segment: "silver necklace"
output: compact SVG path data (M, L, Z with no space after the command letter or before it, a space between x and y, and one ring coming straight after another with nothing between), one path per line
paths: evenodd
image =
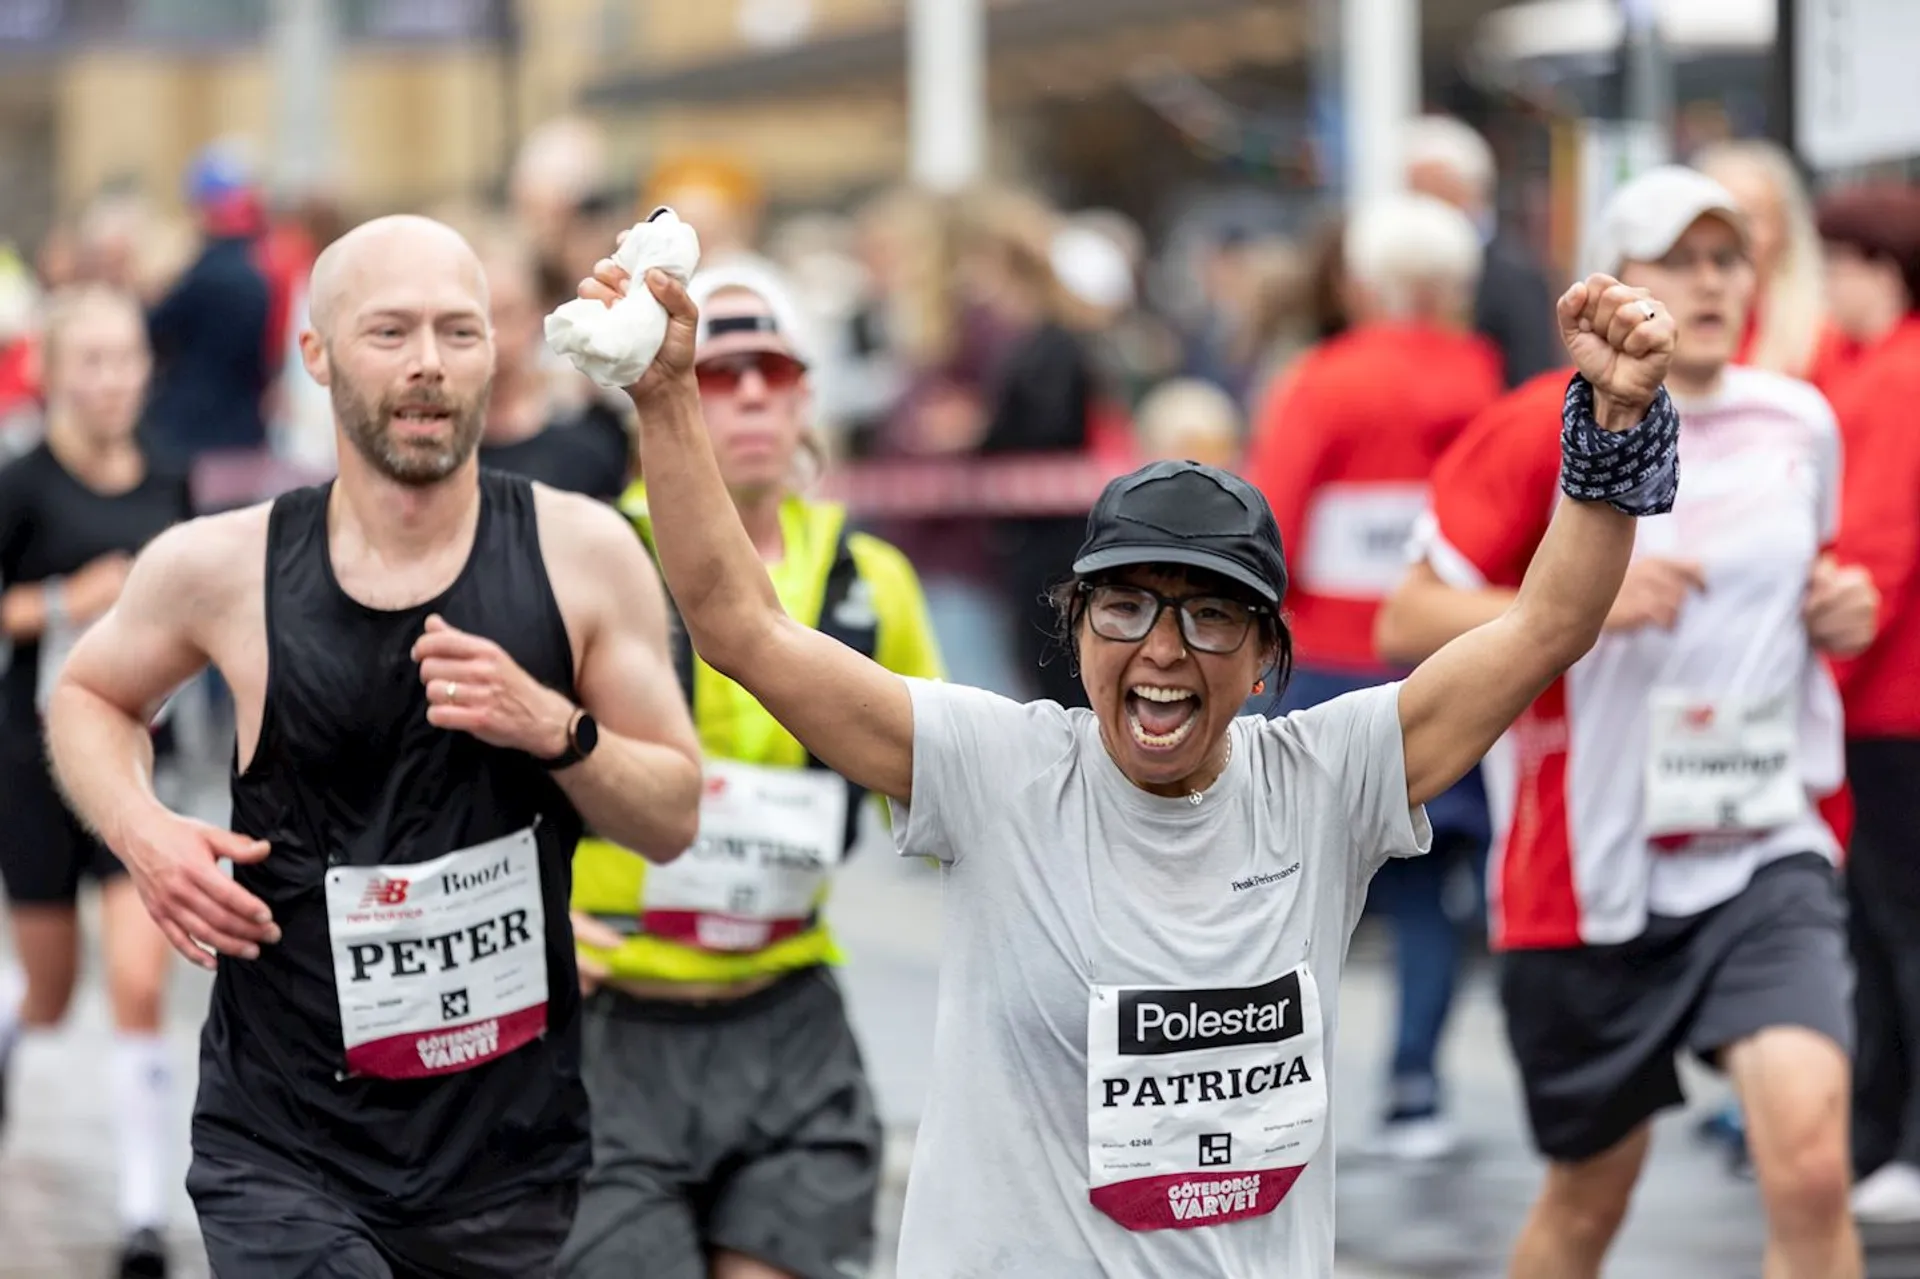
M1221 772L1214 780L1216 784L1224 776L1227 769L1230 765L1233 753L1233 740L1230 728L1227 743L1227 749ZM1204 797L1202 789L1195 789L1189 793L1188 800L1191 805L1197 806L1202 803Z

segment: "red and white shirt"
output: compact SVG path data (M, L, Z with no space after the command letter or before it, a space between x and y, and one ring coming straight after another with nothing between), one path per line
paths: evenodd
M1689 559L1702 565L1707 589L1688 598L1675 628L1610 632L1525 712L1487 758L1483 771L1496 828L1488 875L1493 943L1498 950L1618 943L1641 933L1649 914L1692 916L1739 894L1757 867L1779 857L1812 850L1837 860L1838 848L1814 801L1838 788L1844 773L1840 700L1825 663L1812 650L1800 612L1809 571L1838 524L1839 439L1831 410L1811 385L1774 374L1734 366L1711 399L1681 402L1680 488L1673 512L1639 521L1634 555ZM1558 370L1518 388L1471 425L1435 470L1431 507L1416 536L1416 548L1442 579L1460 588L1518 587L1558 501L1560 406L1569 374ZM1748 772L1772 778L1767 795L1727 799ZM1694 822L1701 809L1723 817Z
M1376 611L1405 573L1407 540L1427 503L1427 483L1435 462L1466 426L1502 394L1499 351L1478 335L1410 322L1363 325L1316 347L1278 384L1261 408L1247 478L1269 499L1294 578L1286 601L1297 663L1304 667L1355 674L1377 671L1373 634Z

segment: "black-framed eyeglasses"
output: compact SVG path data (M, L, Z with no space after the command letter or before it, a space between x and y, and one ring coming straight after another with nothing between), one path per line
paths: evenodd
M1214 654L1229 654L1237 651L1245 642L1257 618L1273 610L1221 596L1168 596L1143 587L1108 583L1084 586L1088 624L1096 635L1112 641L1128 643L1142 642L1152 631L1164 610L1174 608L1184 642L1192 650Z

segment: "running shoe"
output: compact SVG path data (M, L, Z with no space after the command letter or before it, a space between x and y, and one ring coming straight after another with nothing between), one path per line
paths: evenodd
M165 1243L159 1232L151 1228L143 1228L130 1233L123 1246L118 1274L121 1279L166 1279L168 1267Z
M1852 1191L1851 1206L1856 1220L1864 1224L1880 1225L1909 1224L1920 1221L1920 1169L1910 1164L1895 1162L1882 1167L1858 1183Z

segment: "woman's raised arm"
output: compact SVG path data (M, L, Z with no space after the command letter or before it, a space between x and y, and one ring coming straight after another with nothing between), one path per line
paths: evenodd
M1573 286L1557 303L1562 336L1586 383L1576 388L1563 425L1563 486L1571 500L1560 504L1513 601L1498 617L1457 637L1416 668L1401 687L1400 706L1409 801L1420 804L1442 793L1476 764L1536 696L1592 647L1618 592L1634 547L1635 516L1671 509L1679 419L1662 387L1675 344L1675 321L1648 293L1597 274Z
M911 798L913 717L908 688L903 679L820 631L795 621L785 612L727 491L704 424L693 366L698 312L681 283L656 270L644 281L670 316L667 335L650 369L629 391L638 412L642 454L658 559L675 604L698 653L711 667L737 682L823 763L857 785L904 802ZM630 286L625 271L604 259L580 295L610 303Z

